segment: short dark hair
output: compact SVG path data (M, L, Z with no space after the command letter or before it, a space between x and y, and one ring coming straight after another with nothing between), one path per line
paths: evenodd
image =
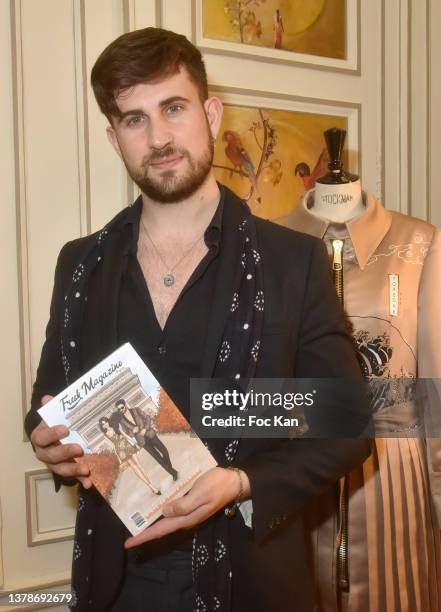
M98 422L100 430L104 433L105 433L104 429L103 428L103 424L106 423L111 427L109 419L106 417L101 417Z
M118 399L115 403L115 407L117 408L121 405L126 406L126 403L124 399L122 398Z
M91 82L94 93L99 106L104 115L111 121L111 116L119 116L120 112L116 103L116 99L121 92L138 84L148 82L175 74L183 67L187 70L189 76L198 88L201 101L205 101L208 97L208 89L206 69L200 51L184 36L168 30L151 27L123 34L107 46L98 58L91 72Z

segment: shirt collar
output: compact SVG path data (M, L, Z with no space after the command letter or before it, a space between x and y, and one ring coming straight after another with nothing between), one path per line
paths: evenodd
M206 244L209 249L213 248L218 252L221 238L223 213L225 198L225 191L219 183L220 193L220 200L212 219L209 224L204 233L204 239ZM128 245L128 252L132 254L136 253L139 233L139 227L142 208L142 196L139 196L129 208L124 224L130 230L130 241Z
M354 247L358 264L362 270L371 256L375 251L390 228L392 220L392 216L370 192L363 192L363 200L365 207L365 211L354 219L344 223L334 223L325 218L319 217L310 212L314 196L314 188L301 198L297 207L287 217L279 218L277 222L290 228L299 231L321 238L334 227L340 229L346 227Z

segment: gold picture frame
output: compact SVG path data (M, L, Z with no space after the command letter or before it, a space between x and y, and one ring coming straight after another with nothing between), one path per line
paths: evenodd
M193 42L204 52L244 57L267 62L288 63L318 69L336 71L360 75L360 0L317 0L315 11L309 0L301 0L305 5L305 12L299 16L294 11L289 26L283 24L283 14L281 10L277 19L274 7L284 4L278 0L262 0L250 3L245 0L192 0ZM334 18L332 12L327 9L328 2L337 2L344 15L338 18L339 25L325 22ZM278 34L278 27L283 29L284 34ZM344 56L340 53L343 44ZM292 50L283 47L288 45ZM291 6L287 3L286 10Z
M224 102L224 114L221 126L215 145L214 165L216 178L248 203L253 213L267 219L276 219L290 213L307 190L313 186L313 180L327 171L327 161L322 155L325 149L323 131L332 127L346 128L345 166L352 173L359 173L361 140L361 105L280 95L271 97L255 92L231 88L211 87L210 94L218 96Z

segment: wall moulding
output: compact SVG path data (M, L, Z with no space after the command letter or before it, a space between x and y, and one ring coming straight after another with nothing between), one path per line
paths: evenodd
M28 546L34 546L69 540L72 540L74 535L74 522L54 528L42 528L40 524L39 495L38 488L40 482L49 480L52 486L52 473L47 469L43 468L41 469L30 470L25 472L26 513L27 533L27 542Z
M75 56L75 81L76 103L77 144L78 154L77 160L78 166L78 177L81 235L84 236L91 232L91 208L90 185L90 165L89 150L87 145L89 138L89 132L86 65L85 12L84 0L73 3L73 32Z
M2 512L1 497L0 499L0 589L3 587L4 583L3 557L3 525Z
M147 1L143 0L122 0L123 4L124 27L124 31L130 31L151 26L154 27L161 27L162 19L162 7L161 0L151 0Z
M28 256L27 213L26 175L24 145L23 78L22 42L21 37L21 0L11 0L11 47L13 74L14 151L15 159L16 224L17 240L17 268L19 299L20 345L21 373L23 418L26 412L26 406L30 405L32 377L30 338L29 278Z

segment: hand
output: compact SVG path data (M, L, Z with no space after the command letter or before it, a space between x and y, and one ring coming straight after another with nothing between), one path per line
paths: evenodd
M164 518L159 520L136 536L126 539L125 548L131 548L148 541L160 538L170 533L183 529L190 529L201 523L236 499L239 492L238 474L234 471L218 467L215 467L204 474L197 479L188 494L164 506L163 511ZM242 471L243 497L250 497L250 485L247 475Z
M58 425L50 428L43 420L33 431L31 435L31 441L34 446L36 455L39 460L45 463L52 472L63 478L75 478L79 480L85 489L92 487L92 482L89 477L90 471L86 464L76 462L74 458L83 456L83 449L77 444L61 444L60 440L68 435L69 431L67 427L63 425ZM53 396L45 395L42 399L42 405L46 404Z

